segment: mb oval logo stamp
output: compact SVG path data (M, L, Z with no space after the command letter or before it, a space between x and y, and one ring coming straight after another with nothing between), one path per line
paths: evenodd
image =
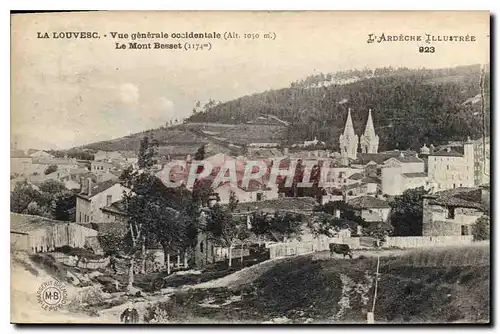
M37 291L37 298L38 302L44 310L54 311L59 309L66 304L67 298L67 290L65 284L59 281L55 280L51 280L42 284Z

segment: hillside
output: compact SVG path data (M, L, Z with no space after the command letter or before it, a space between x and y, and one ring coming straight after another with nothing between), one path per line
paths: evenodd
M272 263L271 267L258 268L258 274L246 269L219 280L198 286L194 289L178 291L169 301L158 303L150 308L148 318L173 322L184 322L194 319L208 319L212 322L231 323L261 323L265 321L288 323L366 323L367 313L372 308L377 260L375 253L370 256L361 256L352 260L334 259L314 260L310 255L281 259ZM487 323L490 319L490 263L489 245L481 244L447 248L425 248L418 250L402 251L397 255L380 256L380 275L375 312L376 323Z
M229 144L244 145L253 142L280 142L286 145L313 139L316 135L318 140L325 141L330 148L338 149L338 138L344 126L348 108L351 108L355 131L360 135L364 128L369 107L373 110L374 125L380 138L380 151L401 148L419 149L424 143L437 145L453 140L463 140L468 136L478 138L484 133L489 134L490 92L490 80L489 69L482 76L479 64L452 68L431 70L427 69L387 68L313 75L293 83L289 87L246 96L227 102L212 103L199 109L181 125L163 127L113 140L82 146L87 149L116 150L137 150L142 136L152 136L163 145L177 145L198 146L209 142L224 146ZM263 124L258 121L262 115L280 120ZM484 115L480 110L484 101ZM479 82L483 82L483 92Z

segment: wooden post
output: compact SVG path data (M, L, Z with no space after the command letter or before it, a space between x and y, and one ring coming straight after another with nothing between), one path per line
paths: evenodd
M180 257L180 250L178 250L177 253L177 267L179 270L180 266L180 262L181 264Z
M368 312L367 315L367 323L370 324L374 324L374 313L372 312Z
M141 267L141 271L140 269L141 274L145 274L146 270L146 253L145 236L143 236L142 241L142 249L141 254L142 252Z
M373 301L372 310L372 317L373 317L372 321L374 321L374 314L378 289L379 272L380 260L380 255L378 255L377 258L377 265L375 281L375 285Z
M243 268L243 250L244 248L242 243L240 251L240 257L241 265Z
M127 289L130 290L132 289L134 280L134 259L131 257L130 261L129 276L128 286Z
M170 253L168 253L167 256L167 273L169 276L171 272L170 261Z
M187 269L188 267L188 254L187 250L185 250L184 255L184 268Z

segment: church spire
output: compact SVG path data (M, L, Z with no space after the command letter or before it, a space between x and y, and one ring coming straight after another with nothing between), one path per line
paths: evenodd
M351 116L351 110L349 107L348 112L348 114L343 134L345 136L353 136L354 138L355 133L354 131L353 124Z
M372 117L371 109L369 109L368 117L365 129L360 141L361 149L363 153L378 153L379 137L376 135Z
M347 118L344 129L344 132L340 135L339 140L340 147L342 159L344 165L348 165L350 159L357 159L357 154L359 139L359 137L355 134L351 114L351 110L349 107Z
M364 132L364 136L367 136L373 138L376 136L374 127L372 117L371 109L369 109L369 113L366 125Z

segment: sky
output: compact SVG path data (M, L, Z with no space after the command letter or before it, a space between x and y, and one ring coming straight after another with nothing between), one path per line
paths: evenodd
M291 82L316 73L353 69L385 67L438 68L489 62L489 12L341 12L225 12L195 12L173 13L151 12L103 12L96 13L23 14L12 17L11 43L11 139L23 148L62 149L123 136L162 125L171 119L188 117L196 102L210 99L226 101L246 95L289 86ZM237 32L241 37L245 33L276 33L276 39L211 40L211 51L139 50L115 50L115 42L128 44L132 40L111 38L110 32L131 33L148 32ZM475 42L434 42L435 54L418 53L418 46L431 46L422 42L396 42L366 43L370 33L377 35L464 35L475 36ZM62 31L91 31L99 33L100 39L37 39L37 33ZM160 42L178 42L172 38Z

